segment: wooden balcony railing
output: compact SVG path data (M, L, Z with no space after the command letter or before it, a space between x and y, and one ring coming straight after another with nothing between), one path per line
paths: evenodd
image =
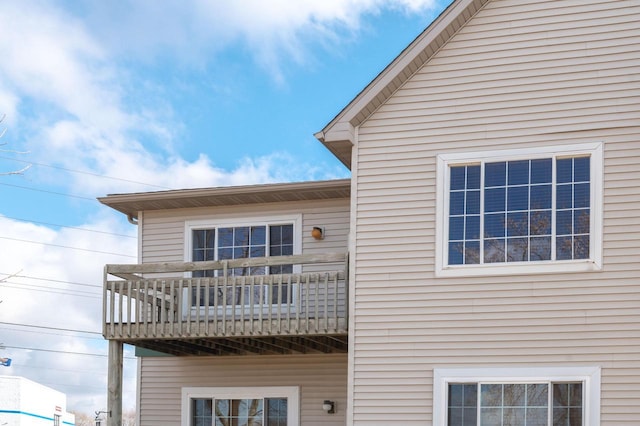
M346 335L348 320L348 261L347 254L300 255L202 262L153 263L132 265L105 265L103 304L103 334L106 339L117 339L138 345L146 340L178 339L183 342L193 339L236 338L253 338L263 336L317 336ZM270 275L263 274L269 267L292 264L293 273ZM206 271L212 277L192 277L196 271ZM255 275L241 275L241 271L250 271Z

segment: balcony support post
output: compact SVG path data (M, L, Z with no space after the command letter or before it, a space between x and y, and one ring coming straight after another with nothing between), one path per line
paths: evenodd
M109 340L108 359L108 409L107 426L122 426L122 393L123 371L123 342L116 340Z

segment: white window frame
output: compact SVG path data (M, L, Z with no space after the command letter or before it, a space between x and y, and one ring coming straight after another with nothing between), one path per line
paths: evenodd
M190 220L185 222L184 260L191 263L193 250L192 244L193 242L192 231L206 229L216 229L216 252L217 248L218 228L225 227L265 226L291 224L293 225L293 254L297 255L302 253L302 214L296 214L292 215L275 215L271 216L257 215L239 215L232 218L217 218ZM201 307L191 306L185 292L183 304L183 311L185 318L189 309L194 316L199 308L202 312L207 307ZM227 309L227 314L231 314L234 308L239 315L243 309L246 314L252 309L248 306L243 306L229 307ZM293 273L301 273L301 265L293 265ZM183 277L190 278L192 273L186 271ZM292 298L293 301L298 300L293 293ZM295 311L296 307L292 305L292 310ZM215 307L210 307L211 313Z
M601 368L597 366L578 366L574 367L542 367L520 368L438 368L434 369L433 411L433 425L446 425L448 384L467 383L471 384L480 382L485 383L529 383L552 382L580 382L584 384L583 390L584 408L584 426L600 426L600 404Z
M287 422L289 426L299 426L300 422L299 406L300 404L300 390L298 386L273 386L269 387L182 387L181 426L190 426L191 416L191 400L201 398L222 399L251 399L274 398L287 398Z
M435 274L439 277L453 277L552 273L597 271L602 269L603 202L603 142L505 150L441 154L437 155L436 233L436 256ZM449 170L451 166L474 164L481 162L508 161L582 155L589 155L591 159L590 166L590 253L588 259L515 262L479 264L448 265L449 205ZM555 181L552 188L555 190Z
M210 219L190 220L185 222L184 260L188 262L192 261L192 231L206 229L216 228L216 245L217 243L217 229L223 227L269 226L274 225L293 224L293 254L301 254L302 248L302 235L301 231L302 217L301 213L296 215L250 216L235 216L232 218Z

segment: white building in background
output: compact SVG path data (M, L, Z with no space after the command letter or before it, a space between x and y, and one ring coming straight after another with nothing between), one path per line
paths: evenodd
M56 426L67 425L75 425L75 415L66 411L66 394L19 376L0 376L0 425L7 426L29 426L52 425Z

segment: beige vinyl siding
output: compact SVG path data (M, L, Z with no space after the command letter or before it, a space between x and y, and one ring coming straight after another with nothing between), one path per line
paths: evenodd
M549 1L498 0L489 2L463 29L359 128L354 169L357 201L355 214L355 309L352 313L354 425L432 425L433 368L493 366L602 366L601 425L640 425L640 219L640 54L640 1L555 0ZM603 271L586 273L435 279L436 155L445 153L552 146L604 142L604 206Z
M240 387L263 386L300 386L300 424L306 426L341 426L345 424L347 381L347 355L335 355L259 356L225 357L145 357L140 359L140 387L141 397L138 410L143 421L140 426L180 425L182 387ZM328 415L322 409L322 402L327 399L335 401L337 413Z
M302 214L302 253L346 252L349 229L349 199L342 200L322 200L300 203L282 203L246 205L234 207L145 211L142 226L142 262L184 261L185 222L197 220L210 220L213 224L217 219L224 220L237 217L239 222L245 222L253 217L257 220L268 220L269 216L286 216ZM313 239L309 233L315 225L325 227L326 239L319 241Z

